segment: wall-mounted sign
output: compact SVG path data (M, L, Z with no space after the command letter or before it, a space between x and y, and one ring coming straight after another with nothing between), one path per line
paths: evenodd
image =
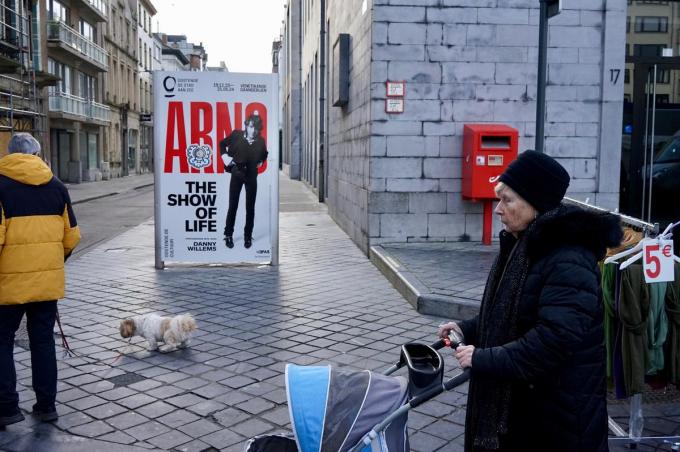
M332 69L331 84L332 106L343 107L347 105L349 100L349 54L350 34L341 33L334 44L332 51Z
M405 97L405 81L386 81L386 97Z
M404 113L404 98L389 98L385 100L385 109L386 113L392 113L390 114L400 113Z

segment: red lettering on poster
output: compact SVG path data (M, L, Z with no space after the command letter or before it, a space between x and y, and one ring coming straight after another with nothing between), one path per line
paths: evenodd
M187 145L186 141L184 115L183 106L183 102L169 102L168 109L168 121L166 131L166 145L164 173L173 173L173 162L175 158L179 158L179 167L180 173L189 173L189 167L186 156ZM175 147L175 135L177 135L177 147Z
M191 144L206 144L212 149L213 159L215 154L213 147L213 142L210 134L213 128L212 104L205 102L191 102L190 107L191 133ZM200 171L195 168L191 168L191 173L197 173ZM210 168L212 171L212 167L207 167L206 171Z
M186 130L184 114L184 102L175 101L168 104L168 115L166 133L164 168L164 173L174 173L177 169L180 174L199 173L199 170L189 167L187 160L187 131L192 144L206 144L212 149L214 165L205 168L204 173L224 173L224 163L219 152L219 142L234 131L228 102L218 102L214 104L207 102L189 102L190 116L189 120L190 130ZM233 112L235 120L233 124L237 126L237 130L243 130L243 120L256 111L261 117L263 128L260 135L267 144L267 110L264 104L257 102L247 104L244 112L242 102L235 102ZM264 172L268 166L266 160L258 169L258 173ZM175 158L179 158L179 168L176 167ZM215 137L213 141L213 132Z
M227 102L218 102L216 110L216 138L215 142L218 144L232 132L232 128L231 119ZM216 157L215 159L217 167L217 173L221 174L224 173L225 165L220 153L219 148L215 148L214 151ZM206 168L206 173L213 173L213 168Z

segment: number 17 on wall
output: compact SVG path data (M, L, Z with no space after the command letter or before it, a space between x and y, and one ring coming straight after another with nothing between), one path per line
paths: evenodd
M643 251L643 269L646 283L654 283L674 281L675 277L674 272L674 253L672 240L651 240L645 244Z

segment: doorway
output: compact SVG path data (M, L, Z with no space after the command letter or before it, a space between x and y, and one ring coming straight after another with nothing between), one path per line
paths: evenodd
M623 127L621 174L620 210L629 215L651 222L659 222L663 228L668 222L680 220L680 136L680 49L678 38L680 31L680 1L655 2L629 1L627 24L627 32Z

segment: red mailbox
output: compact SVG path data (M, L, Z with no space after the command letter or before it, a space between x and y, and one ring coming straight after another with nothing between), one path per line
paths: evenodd
M494 187L499 177L507 167L518 156L518 130L505 125L491 124L466 124L464 128L462 178L462 195L464 199L484 201L484 215L483 244L491 245L491 232L493 201L496 197Z

